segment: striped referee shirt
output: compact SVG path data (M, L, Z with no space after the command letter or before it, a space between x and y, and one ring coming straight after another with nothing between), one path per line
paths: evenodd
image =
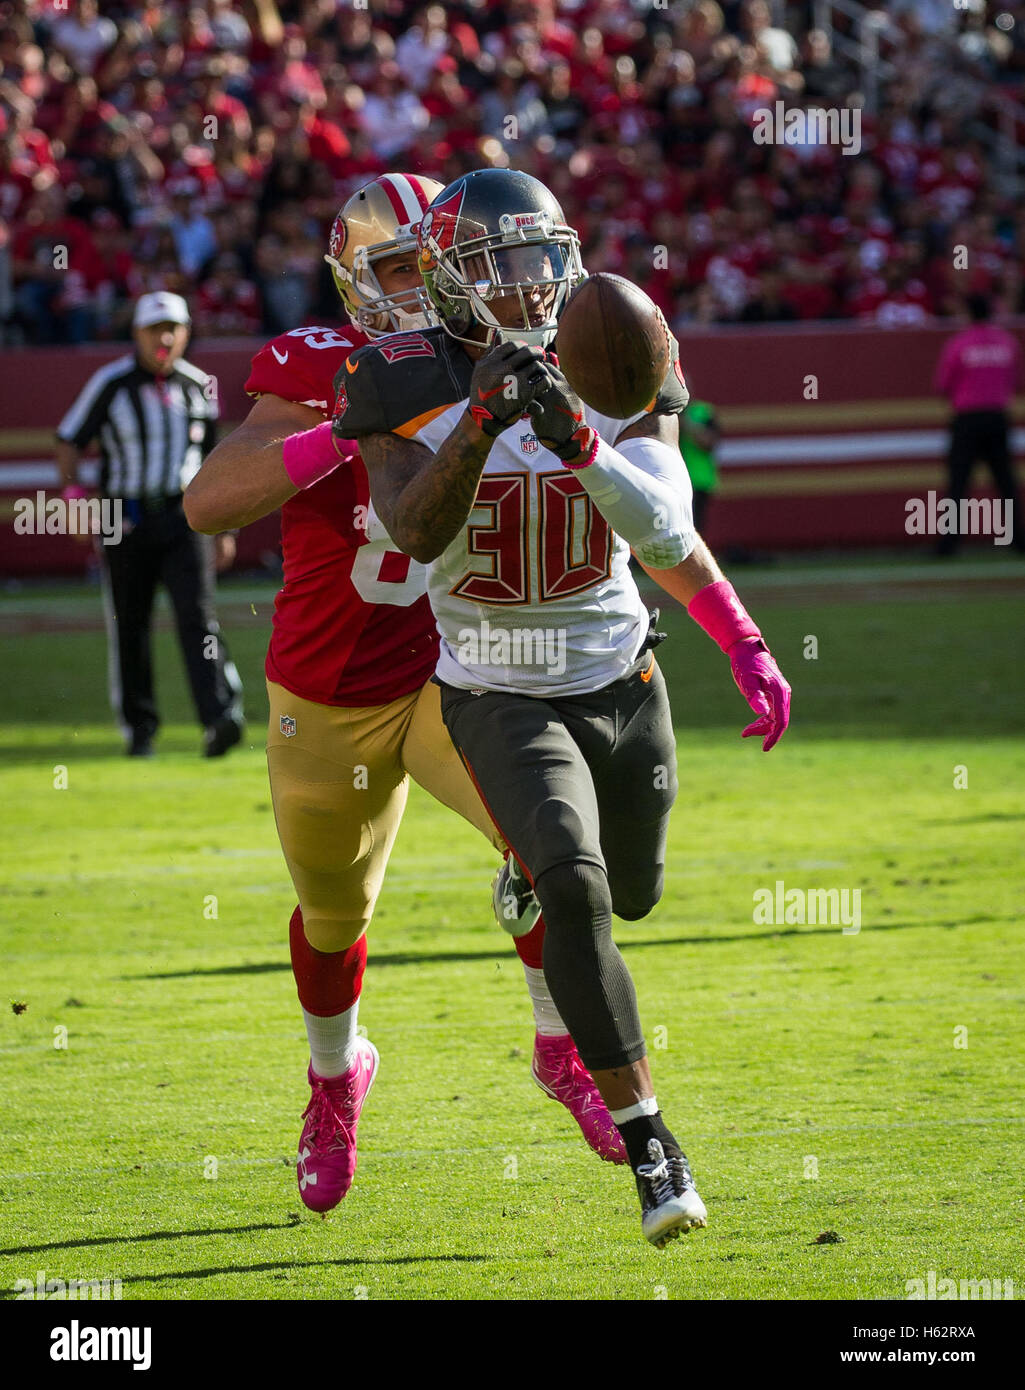
M111 362L94 373L56 429L58 438L82 450L99 438L101 457L99 490L102 495L127 499L163 497L181 494L216 441L217 400L211 377L181 358L166 377L158 377L141 366L133 353Z

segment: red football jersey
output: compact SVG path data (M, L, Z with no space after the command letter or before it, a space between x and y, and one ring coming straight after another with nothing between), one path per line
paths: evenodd
M276 599L273 628L265 667L267 678L307 700L328 705L365 706L389 702L420 688L436 668L439 638L426 594L426 568L396 549L372 507L365 467L358 456L310 488L300 491L280 508L285 582ZM279 336L256 353L244 390L253 397L268 394L314 407L329 419L334 406L334 377L350 353L370 340L353 328L303 327Z

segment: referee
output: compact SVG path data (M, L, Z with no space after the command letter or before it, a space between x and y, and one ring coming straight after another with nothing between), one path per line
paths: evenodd
M99 495L120 504L123 536L119 544L101 546L105 603L111 649L111 701L120 714L129 756L150 757L159 721L153 688L151 629L155 590L161 581L169 591L194 703L204 731L203 754L211 758L225 754L242 735L241 683L220 636L214 605L215 562L224 567L234 558L234 536L204 537L189 529L182 508L182 492L216 441L217 404L207 375L183 359L191 318L183 297L159 291L141 296L132 317L135 352L103 366L90 378L57 428L56 456L67 499L85 494L76 481L80 452L98 438L101 456Z

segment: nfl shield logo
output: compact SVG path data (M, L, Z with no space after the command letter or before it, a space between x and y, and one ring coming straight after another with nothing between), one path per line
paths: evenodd
M287 715L281 715L279 721L280 732L287 738L293 737L296 733L296 721L294 717Z
M520 450L526 454L533 454L537 452L539 448L539 441L535 434L528 432L520 436Z

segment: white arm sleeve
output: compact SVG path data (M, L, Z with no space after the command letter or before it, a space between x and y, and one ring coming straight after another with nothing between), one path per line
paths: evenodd
M595 461L575 474L613 530L631 545L640 560L654 568L671 568L689 556L696 542L692 513L692 485L680 451L663 442L648 437L631 437L614 448L601 439Z

